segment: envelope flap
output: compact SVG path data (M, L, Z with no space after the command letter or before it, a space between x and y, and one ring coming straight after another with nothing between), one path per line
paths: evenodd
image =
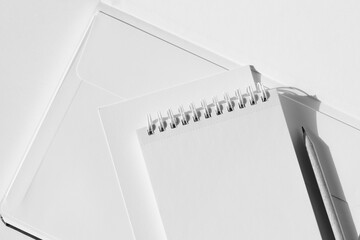
M137 25L131 25L131 23L120 20L101 12L95 18L95 19L85 47L77 67L77 71L81 79L108 90L122 97L128 98L132 97L175 85L181 82L185 82L224 71L226 70L227 66L221 66L202 56L200 56L190 50L186 49L156 35L154 35L162 31L148 26L150 25L140 21L136 21Z

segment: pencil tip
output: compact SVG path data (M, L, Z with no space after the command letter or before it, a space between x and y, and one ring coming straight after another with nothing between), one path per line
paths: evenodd
M302 130L303 134L305 134L305 130L303 126L302 125Z

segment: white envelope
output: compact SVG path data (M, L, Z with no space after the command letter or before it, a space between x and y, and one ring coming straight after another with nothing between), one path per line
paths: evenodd
M225 71L237 67L234 63L203 49L106 5L100 5L98 10L83 41L34 137L1 206L1 215L5 223L41 239L134 239L132 230L100 122L97 109L100 106L190 81Z

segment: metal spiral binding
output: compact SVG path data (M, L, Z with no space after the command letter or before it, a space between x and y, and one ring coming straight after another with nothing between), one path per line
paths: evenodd
M219 101L218 101L217 97L213 97L213 104L208 105L204 98L201 102L201 109L197 109L194 103L191 103L189 107L191 112L186 112L181 105L178 110L179 114L174 115L173 111L170 108L167 112L168 117L164 119L162 116L161 112L158 112L158 117L157 121L152 121L151 115L147 114L147 121L148 125L147 130L148 135L154 135L157 128L160 133L166 130L168 125L172 129L176 128L180 124L185 125L189 124L189 119L192 117L193 122L197 122L200 121L201 114L200 113L202 109L205 120L212 117L212 112L213 110L217 116L223 114L223 104ZM257 104L258 98L257 100L256 95L251 85L247 89L247 95L243 95L238 88L235 92L235 97L231 98L228 93L224 93L224 104L228 112L236 111L234 110L239 109L245 108L247 103L251 106ZM260 100L265 103L269 97L267 91L261 83L257 83L257 90L260 95Z

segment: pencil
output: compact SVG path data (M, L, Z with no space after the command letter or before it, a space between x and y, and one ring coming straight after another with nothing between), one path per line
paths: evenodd
M310 138L302 126L302 130L306 149L313 169L315 177L319 187L320 192L329 220L334 236L336 240L345 240L344 234L342 229L340 223L328 186L322 169L319 160L317 152L312 140Z

